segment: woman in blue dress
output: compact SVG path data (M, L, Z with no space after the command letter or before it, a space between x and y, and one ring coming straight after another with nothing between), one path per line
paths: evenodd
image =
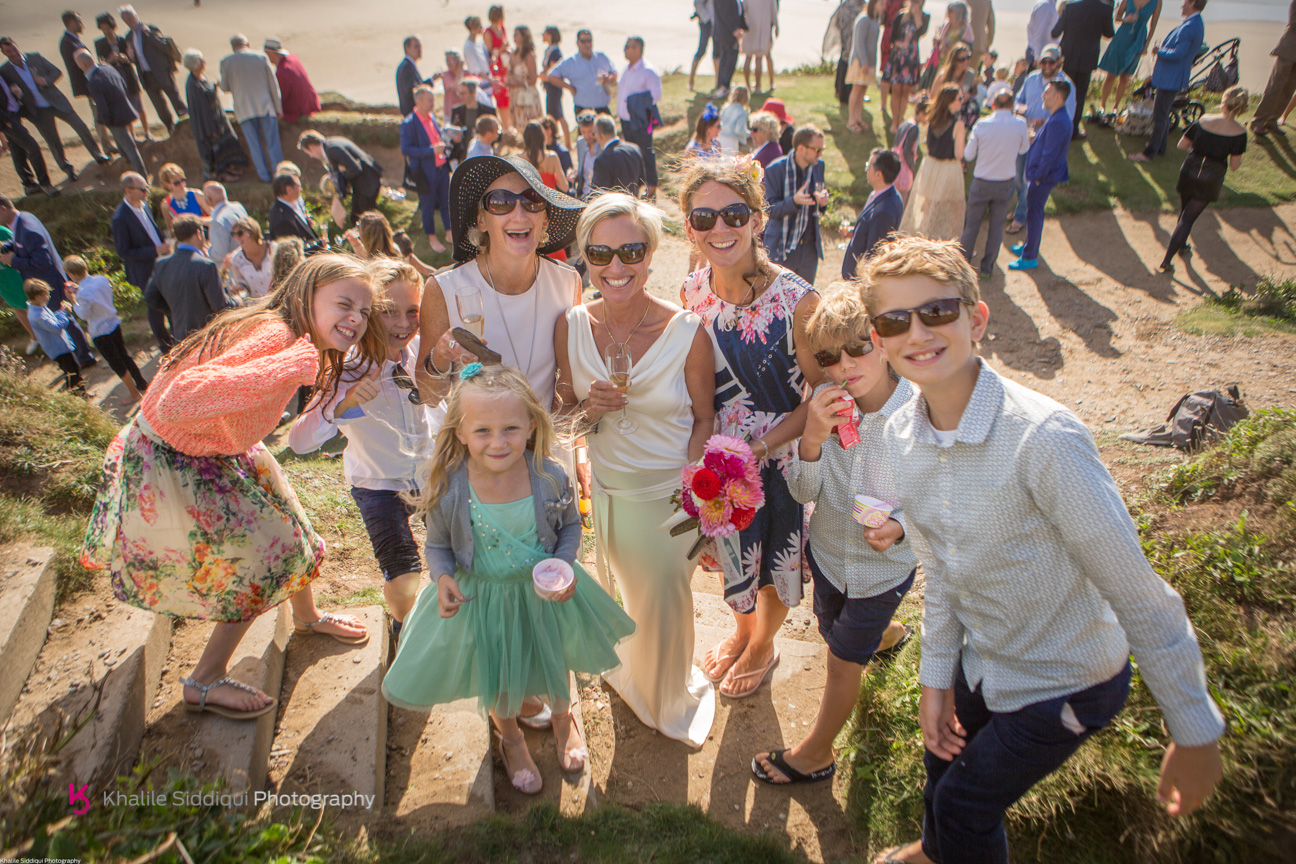
M164 215L167 231L170 232L173 221L177 217L185 214L198 216L205 224L209 219L211 211L205 197L188 188L184 170L176 163L167 163L158 170L158 181L169 193L163 200L161 209Z
M1121 0L1114 16L1122 22L1109 43L1098 65L1106 74L1101 96L1101 110L1104 115L1108 112L1108 101L1114 85L1116 87L1115 106L1119 108L1132 77L1135 73L1142 58L1147 52L1151 36L1155 31L1161 8L1161 0L1142 0L1141 6L1137 0Z

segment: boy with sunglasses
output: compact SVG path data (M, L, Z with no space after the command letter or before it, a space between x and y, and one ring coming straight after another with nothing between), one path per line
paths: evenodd
M1210 697L1200 651L1180 596L1147 565L1133 521L1084 424L1063 405L1000 376L976 355L975 345L986 332L989 311L980 298L977 276L957 245L905 236L889 243L861 267L860 283L877 344L894 369L921 391L888 420L877 459L898 466L896 483L907 532L926 575L919 706L927 773L922 840L884 854L879 862L1008 862L1003 811L1068 759L1088 737L1111 721L1123 706L1131 681L1131 646L1142 677L1161 707L1174 741L1166 751L1157 796L1171 815L1187 815L1203 802L1222 775L1217 739L1225 731L1222 715Z
M832 744L857 703L863 670L874 656L895 650L908 638L909 630L891 619L914 580L915 557L911 545L905 541L904 515L897 506L880 526L868 527L851 517L858 494L887 503L895 502L894 463L876 458L887 419L914 396L911 384L892 375L887 363L870 339L867 316L854 283L838 282L828 287L806 323L806 338L817 362L831 380L820 385L809 402L805 430L786 476L790 493L800 504L815 501L806 553L814 584L814 611L828 649L827 680L817 717L807 737L792 748L757 754L751 764L756 778L771 784L797 784L829 779L836 772Z

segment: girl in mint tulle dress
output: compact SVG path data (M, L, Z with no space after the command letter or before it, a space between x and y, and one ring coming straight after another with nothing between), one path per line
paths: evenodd
M615 645L633 633L636 625L575 560L581 545L581 523L570 480L549 454L555 440L554 423L523 376L511 367L468 365L448 397L446 422L441 428L422 493L413 501L427 523L426 555L431 579L404 622L396 658L382 683L389 703L415 710L474 696L489 713L499 733L501 758L512 785L526 794L538 794L543 784L517 721L524 698L541 696L551 704L560 766L569 773L583 770L587 753L569 711L569 672L601 674L619 665ZM532 570L537 563L555 557L568 563L576 575L571 587L551 600L540 599L532 583Z

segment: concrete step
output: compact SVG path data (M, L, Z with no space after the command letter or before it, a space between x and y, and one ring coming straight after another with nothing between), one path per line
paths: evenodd
M804 584L805 594L800 605L790 608L786 619L778 634L780 638L790 641L808 642L814 645L822 645L812 607L812 585ZM707 627L725 630L727 635L734 629L734 615L731 608L720 594L700 592L695 588L693 592L695 627Z
M345 610L345 614L356 618L372 633L369 642L359 647L345 645L327 636L293 634L284 671L279 722L271 752L271 783L280 793L329 794L356 794L363 801L354 808L382 809L384 792L388 706L379 689L386 668L389 642L385 609L379 605Z
M560 768L554 735L550 729L536 730L523 726L529 750L543 778L544 786L540 794L533 796L526 795L513 788L496 748L494 782L498 809L503 812L523 812L539 801L554 803L564 815L573 816L579 815L597 806L597 792L592 782L592 774L588 767L578 775L565 774ZM569 696L573 716L579 729L586 730L579 683L572 680ZM587 687L597 680L592 676L582 676Z
M413 824L433 829L463 825L493 813L495 805L491 733L488 718L478 711L476 699L464 699L425 711L411 711L393 706L388 708L388 724L386 789L389 808L396 816L406 818Z
M10 718L10 730L17 731L34 723L51 732L62 724L64 735L82 718L89 716L89 722L73 737L61 754L60 781L99 786L128 771L138 758L148 710L164 666L170 642L170 618L111 601L88 608L79 620L70 620L74 611L64 609L62 621L55 623Z
M55 594L55 573L51 561L54 551L48 547L19 547L4 555L5 564L0 574L0 668L5 672L0 678L0 725L8 718L45 642L47 629L51 621Z

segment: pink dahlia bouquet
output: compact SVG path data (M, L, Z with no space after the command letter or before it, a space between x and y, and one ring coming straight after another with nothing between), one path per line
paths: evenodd
M699 540L689 555L698 554L705 539L727 538L751 524L756 512L765 502L757 461L746 441L730 436L716 435L708 439L703 459L684 468L681 475L682 487L678 494L678 502L683 512L674 519L670 530L673 537L696 528L700 530Z

